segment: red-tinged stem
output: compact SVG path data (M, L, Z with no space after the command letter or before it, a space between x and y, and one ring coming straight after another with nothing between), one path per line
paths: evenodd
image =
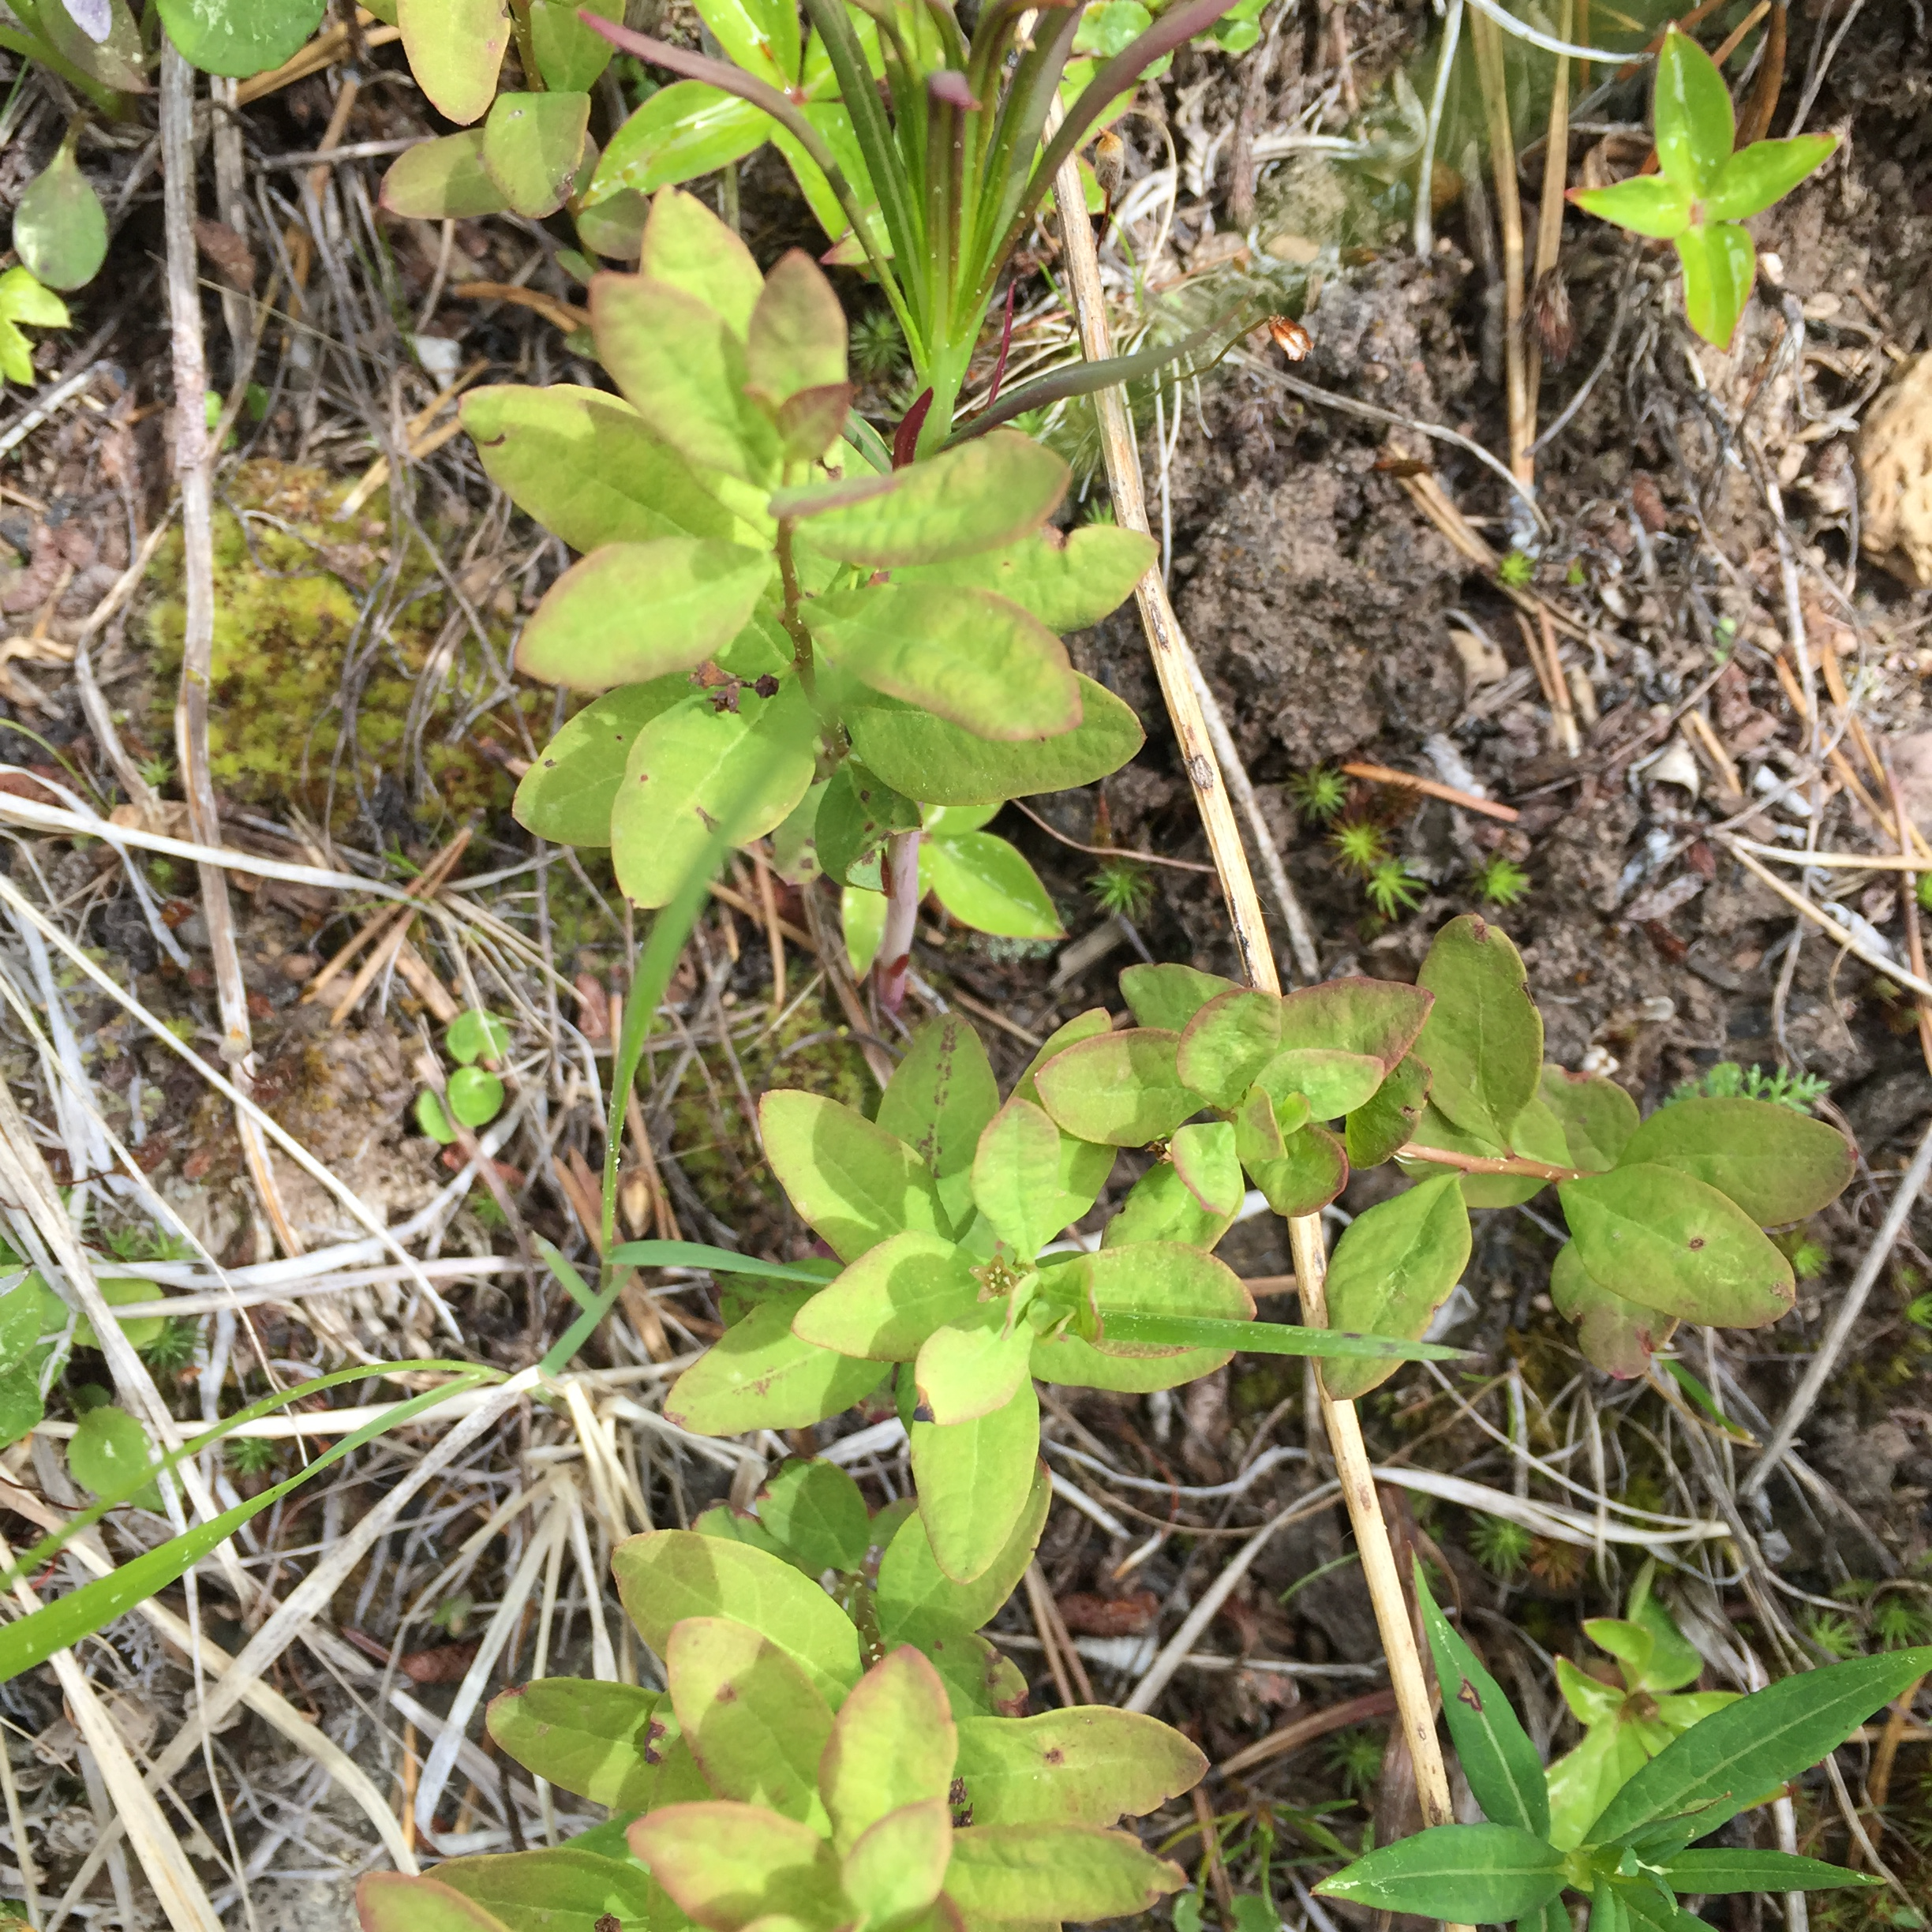
M929 386L912 404L896 430L893 446L893 467L896 470L909 466L914 459L918 441L934 400L934 390Z
M1399 1149L1398 1158L1406 1160L1425 1161L1472 1174L1514 1175L1559 1182L1582 1178L1584 1171L1518 1156L1497 1157L1479 1156L1411 1143Z
M1000 346L992 376L987 405L990 409L998 400L1008 360L1014 323L1014 308L1017 277L1014 276L1009 283Z
M884 927L874 968L875 990L880 1008L886 1013L897 1013L904 997L919 893L918 878L921 833L916 829L889 835L882 864L882 881L887 903Z

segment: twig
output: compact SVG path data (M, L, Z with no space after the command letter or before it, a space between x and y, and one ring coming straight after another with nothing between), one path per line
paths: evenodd
M1354 1406L1330 1401L1324 1391L1323 1411L1411 1750L1425 1822L1446 1825L1453 1817L1448 1783L1415 1637ZM1246 856L1211 758L1200 703L1188 668L1191 658L1157 569L1150 569L1136 592L1155 668L1226 898L1237 956L1248 983L1264 991L1280 990ZM1095 399L1116 517L1121 527L1148 530L1136 448L1123 395L1117 385L1100 391ZM1106 359L1112 347L1092 231L1084 219L1062 217L1063 246L1084 355L1090 361ZM1129 1700L1128 1708L1146 1710L1266 1541L1292 1510L1264 1526L1206 1593ZM1292 1219L1288 1224L1305 1322L1325 1326L1326 1249L1321 1217L1319 1214ZM1070 158L1056 179L1056 196L1062 211L1084 209L1084 193L1075 158Z
M1234 1900L1211 1805L1203 1784L1196 1783L1189 1795L1202 1844L1202 1851L1210 1884L1226 1925L1234 1925Z
M1791 1446L1822 1391L1835 1373L1853 1328L1892 1250L1904 1230L1932 1171L1932 1125L1928 1125L1860 1267L1836 1310L1831 1325L1762 1454L1739 1487L1740 1500L1760 1492Z
M1393 1714L1396 1707L1394 1691L1385 1689L1361 1694L1288 1720L1263 1738L1239 1750L1216 1767L1217 1776L1234 1777L1294 1752L1323 1736L1356 1724Z
M1105 858L1121 858L1203 874L1213 874L1217 869L1211 863L1181 859L1143 850L1082 843L1060 832L1022 799L1017 798L1008 801L1054 839L1070 848L1091 856Z
M1567 298L1560 281L1559 260L1569 161L1570 61L1559 55L1556 61L1548 119L1531 293L1540 314L1546 313L1546 304L1561 302L1564 326L1567 325ZM1522 456L1533 475L1537 417L1543 358L1543 337L1533 328L1525 346L1525 444ZM1568 39L1574 24L1574 0L1559 0L1557 36ZM1568 726L1567 754L1576 757L1574 721Z
M477 301L494 300L528 308L567 333L590 328L591 319L588 311L552 295L514 284L485 281L470 281L453 285L447 292L455 298Z
M163 36L160 119L168 298L174 398L175 457L182 513L185 598L183 654L175 720L177 756L192 837L204 845L219 844L222 835L208 762L208 703L215 623L212 466L203 404L207 381L194 230L196 189L193 133L194 70L170 40ZM245 1091L253 1085L252 1031L225 871L204 863L200 867L200 886L223 1032L220 1054L234 1068L236 1084ZM265 1145L252 1119L238 1114L237 1132L257 1195L284 1252L297 1255L302 1245L290 1224Z
M1726 836L1720 841L1740 863L1803 915L1813 922L1842 947L1892 982L1932 998L1932 981L1899 965L1822 911L1803 894L1789 887L1757 861L1735 839Z
M1518 822L1521 814L1517 810L1425 777L1369 762L1349 762L1339 767L1344 773L1367 781L1407 788L1510 824Z
M1506 387L1511 468L1526 488L1533 482L1533 460L1530 453L1534 429L1528 399L1528 376L1524 331L1524 259L1522 209L1507 97L1506 71L1500 29L1486 6L1479 3L1469 28L1485 110L1503 256Z
M1463 21L1464 0L1449 0L1425 131L1413 232L1414 251L1419 258L1427 259L1433 250L1432 200L1435 149L1440 137L1447 89Z

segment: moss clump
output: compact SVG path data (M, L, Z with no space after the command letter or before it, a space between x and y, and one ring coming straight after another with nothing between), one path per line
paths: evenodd
M382 585L387 522L368 513L346 523L335 515L347 485L318 470L263 460L243 466L229 479L214 526L215 612L209 710L210 769L218 792L245 803L298 805L317 818L328 812L339 830L354 816L358 797L388 781L425 818L507 809L513 781L469 742L446 743L449 717L467 715L482 693L477 673L460 668L444 681L421 741L421 768L414 768L405 740L412 697L442 635L451 602L426 557L409 560L399 584ZM149 575L163 592L148 616L157 672L152 736L167 743L185 631L182 538L175 533L158 550ZM344 676L352 646L365 666L354 699L354 762L344 749ZM362 620L372 593L390 616L373 638ZM548 695L532 691L504 702L543 711L547 723ZM515 725L499 721L497 733L514 743Z

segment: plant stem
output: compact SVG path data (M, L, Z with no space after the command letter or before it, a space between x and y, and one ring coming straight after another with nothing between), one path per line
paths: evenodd
M1511 467L1518 478L1527 485L1533 480L1533 461L1528 452L1534 436L1527 404L1526 348L1522 325L1525 292L1522 208L1507 88L1507 71L1501 31L1488 15L1474 10L1468 23L1487 115L1492 173L1504 257L1506 385Z
M1410 1746L1425 1825L1441 1825L1453 1820L1448 1784L1415 1632L1354 1405L1331 1400L1314 1380L1388 1662L1403 1732ZM1278 992L1281 983L1266 938L1259 899L1189 674L1192 657L1155 567L1140 582L1136 596L1154 661L1223 889L1245 977L1259 990ZM1148 523L1135 440L1122 395L1116 386L1095 396L1118 525L1147 533ZM1090 361L1106 359L1112 347L1092 231L1085 219L1062 219L1063 245L1084 354ZM1290 1219L1288 1225L1305 1322L1325 1327L1325 1244L1320 1215ZM1073 158L1058 172L1054 193L1062 211L1084 209L1084 193Z
M1410 1143L1399 1149L1395 1159L1425 1161L1472 1174L1517 1175L1558 1182L1583 1178L1583 1170L1548 1163L1520 1156L1492 1157L1479 1156Z
M921 832L917 829L889 835L882 870L887 905L882 934L874 965L874 986L880 1007L888 1013L897 1013L904 999L912 942L919 900L919 859Z
M544 91L545 85L535 54L531 26L529 0L509 0L511 16L526 90L531 92Z

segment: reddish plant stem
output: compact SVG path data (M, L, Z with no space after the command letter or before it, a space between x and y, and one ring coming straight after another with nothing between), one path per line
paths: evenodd
M1410 1143L1398 1151L1399 1159L1426 1161L1472 1174L1518 1175L1558 1182L1582 1178L1583 1171L1519 1156L1492 1157L1479 1156Z
M912 943L920 895L918 880L920 832L917 828L889 836L881 872L887 902L884 927L874 970L875 992L881 1010L889 1013L898 1012L905 995Z

